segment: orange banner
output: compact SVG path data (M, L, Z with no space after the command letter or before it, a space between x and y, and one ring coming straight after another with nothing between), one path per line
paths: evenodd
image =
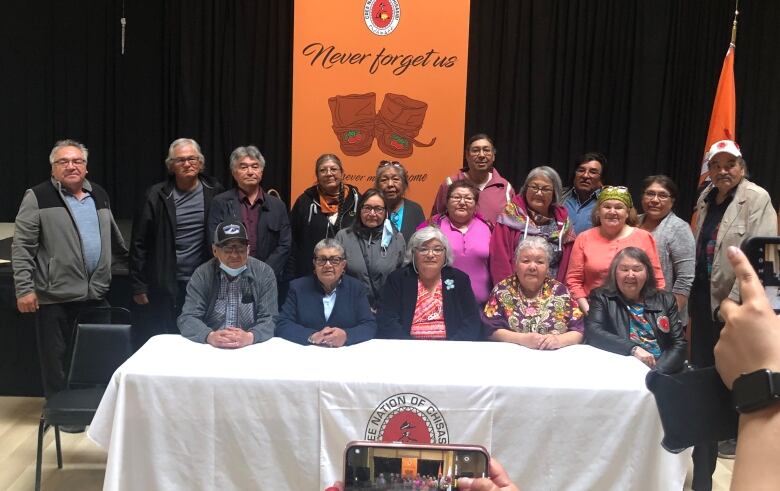
M292 168L291 203L315 181L315 161L322 153L334 153L342 159L346 181L364 191L372 186L377 167L381 160L401 161L409 174L410 186L406 196L422 205L423 210L430 210L438 186L446 176L458 170L463 162L463 150L469 20L469 0L429 1L395 0L340 0L336 2L296 0L293 60Z

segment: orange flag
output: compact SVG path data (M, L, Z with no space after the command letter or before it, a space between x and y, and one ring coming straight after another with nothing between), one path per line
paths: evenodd
M703 189L708 179L708 168L705 160L709 149L715 142L726 139L736 141L735 123L736 115L736 97L734 75L734 68L735 46L733 42L729 46L723 64L712 110L707 139L705 144L699 183L699 190Z

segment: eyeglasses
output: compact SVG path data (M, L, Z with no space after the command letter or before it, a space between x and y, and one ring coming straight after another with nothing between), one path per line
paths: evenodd
M314 261L317 266L324 266L327 262L334 266L340 265L344 259L340 256L332 256L328 257L324 256L315 256Z
M415 248L416 252L422 255L428 255L432 254L435 256L440 256L445 252L445 248L441 246L436 246L431 248L425 247L421 247Z
M574 172L578 175L584 175L586 174L595 177L601 175L601 171L594 169L587 169L582 167L578 167Z
M72 159L62 158L54 161L54 165L65 167L69 164L73 164L75 166L82 166L86 165L86 160L81 158Z
M548 195L553 193L554 189L550 187L541 187L534 185L530 185L526 188L532 194L539 194Z
M484 147L470 147L469 150L469 154L474 155L479 155L480 153L484 153L485 155L489 155L493 154L494 150L492 147L488 146Z
M474 200L475 201L473 196L455 195L450 195L449 200L453 202L458 202L462 201L467 204L474 203Z
M662 201L669 200L671 197L670 193L662 192L646 191L643 193L645 198L650 199L654 199L656 198Z
M402 164L397 161L393 161L383 160L379 162L378 168L388 167L386 166L401 167L402 169Z
M332 166L325 167L321 167L317 170L318 174L324 175L333 174L337 174L343 170L340 167L335 165L330 165Z
M376 215L383 214L385 211L385 207L381 206L375 206L365 205L361 207L361 211L368 214L378 214Z
M248 253L248 249L247 245L232 244L234 245L220 246L219 247L222 251L227 254L237 254L242 255Z
M184 157L179 157L172 159L173 163L178 165L189 164L194 164L199 162L200 158L196 156L188 156Z
M605 186L602 191L603 192L608 191L620 193L625 193L627 194L629 192L627 187L625 186Z

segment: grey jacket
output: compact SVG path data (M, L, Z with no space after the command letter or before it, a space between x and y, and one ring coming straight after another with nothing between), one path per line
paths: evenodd
M205 343L208 335L218 328L209 326L204 322L214 308L219 290L219 277L220 271L218 259L214 258L196 268L187 286L186 298L180 315L176 322L182 335L194 342ZM250 255L247 264L247 269L243 274L249 276L251 293L253 299L255 324L244 329L253 333L255 344L273 337L275 328L274 318L278 313L276 277L273 270L268 265Z
M39 304L47 304L102 299L108 290L111 280L112 261L127 263L127 250L110 208L108 196L102 188L85 180L82 188L90 192L95 203L100 231L101 255L96 268L90 276L87 271L81 239L73 216L65 200L61 184L53 178L26 190L15 220L13 242L11 247L16 297L20 297L32 292L36 292Z
M381 247L380 239L372 240L363 239L357 236L351 227L338 231L335 238L344 247L347 264L346 273L359 280L365 285L371 307L375 309L378 304L378 296L389 274L402 266L406 245L403 235L399 232L395 232L386 250ZM361 248L361 241L365 247L366 255L365 259Z
M690 225L674 214L670 212L658 225L652 232L663 272L667 290L675 294L679 294L689 297L695 273L695 242ZM683 326L688 325L688 308L683 308L678 312ZM645 214L640 217L640 223L644 222Z
M719 307L721 301L728 297L735 301L740 301L739 286L735 274L726 255L729 246L740 246L745 239L755 236L774 236L777 232L777 214L772 206L770 197L766 190L745 178L737 185L734 198L725 211L718 230L715 247L715 253L710 276L711 292L711 312ZM702 192L696 204L696 221L693 235L697 241L708 210L706 198L713 187L711 182Z

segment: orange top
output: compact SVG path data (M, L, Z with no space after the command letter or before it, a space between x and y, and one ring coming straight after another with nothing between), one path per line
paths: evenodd
M573 298L577 299L587 297L591 290L603 285L606 281L609 271L610 264L619 251L630 246L638 247L647 253L653 266L658 289L663 289L666 285L657 252L655 240L650 233L636 227L629 236L621 239L608 239L602 236L598 227L594 227L583 232L577 236L573 246L565 282Z

